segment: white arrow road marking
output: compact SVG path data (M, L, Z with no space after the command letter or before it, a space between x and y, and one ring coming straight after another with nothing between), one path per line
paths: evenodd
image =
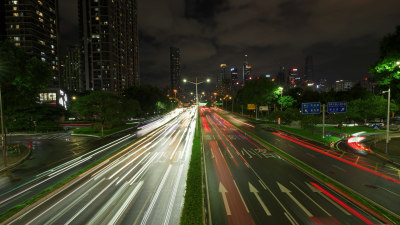
M231 213L227 199L226 195L227 191L226 189L220 181L219 188L219 192L221 193L225 207L227 215L231 215Z
M249 182L248 181L249 185L250 192L254 193L254 194L261 205L265 212L268 216L271 216L271 213L270 212L260 197L258 193L258 190Z
M293 217L285 207L275 195L266 185L266 188L270 193L283 209L284 209L285 213L284 213L285 215L291 223L293 225L297 225L299 224Z
M314 192L319 194L328 201L340 210L345 214L349 216L351 215L348 211L344 209L340 206L325 195L319 190L313 186L306 182L307 186Z
M292 200L294 202L305 212L308 217L313 217L313 215L298 201L291 193L291 191L284 186L278 182L277 183L279 187L282 192L287 194Z
M290 182L295 188L303 194L311 201L316 205L329 216L330 216L332 215L328 212L321 206L316 202L309 196L297 186L294 183Z
M248 153L249 158L253 158L249 152L244 148L243 147L244 153L245 151L247 155Z

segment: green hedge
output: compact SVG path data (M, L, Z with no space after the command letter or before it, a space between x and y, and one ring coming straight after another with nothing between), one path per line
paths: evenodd
M181 218L181 225L188 225L203 224L203 210L202 177L202 170L201 159L202 155L201 146L201 133L200 129L196 129L195 136L193 142L191 158L189 167L186 184L186 192L184 200L184 205ZM197 127L199 123L199 115L197 121Z

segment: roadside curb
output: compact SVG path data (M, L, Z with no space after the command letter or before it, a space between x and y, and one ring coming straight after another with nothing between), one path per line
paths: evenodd
M0 174L14 168L19 165L23 162L31 155L32 151L32 149L30 148L28 148L28 153L21 159L15 163L11 165L0 170Z
M398 162L396 162L392 160L384 155L380 153L378 153L374 151L373 150L373 155L374 155L379 158L395 165L399 167L400 167L400 163Z

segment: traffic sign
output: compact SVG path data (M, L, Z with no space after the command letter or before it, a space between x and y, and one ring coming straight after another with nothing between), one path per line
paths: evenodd
M320 114L321 110L321 106L320 102L312 102L310 103L302 103L302 114Z
M327 112L330 113L346 113L347 107L346 102L328 102L327 108Z

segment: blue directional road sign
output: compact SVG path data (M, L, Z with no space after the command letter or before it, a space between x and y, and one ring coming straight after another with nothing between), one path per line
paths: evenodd
M302 103L302 114L320 114L321 110L321 106L320 102L312 102L310 103Z
M327 112L330 113L346 113L347 108L346 103L347 102L328 102L327 108Z

